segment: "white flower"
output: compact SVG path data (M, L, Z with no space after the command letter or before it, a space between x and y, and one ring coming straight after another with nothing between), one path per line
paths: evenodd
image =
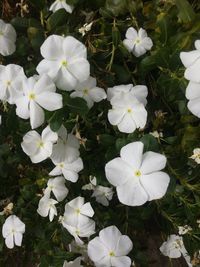
M51 179L48 180L47 187L44 192L44 194L48 197L50 197L51 191L52 191L57 200L58 201L62 201L67 195L69 191L65 186L65 179L61 176Z
M63 8L69 13L72 13L73 9L73 6L71 6L65 2L67 1L65 0L57 0L55 1L54 1L52 5L51 5L49 10L53 12L55 12L60 9Z
M123 40L123 43L125 47L137 57L138 57L146 53L146 51L151 49L153 45L152 40L147 36L147 32L142 28L140 28L138 32L132 27L130 27L126 32L126 39Z
M93 217L94 213L94 211L92 208L90 202L84 203L84 198L82 197L76 197L76 198L67 203L66 203L65 207L64 220L64 224L69 224L67 225L75 226L80 222L86 222L90 220L88 217Z
M63 267L83 267L83 265L81 265L81 257L76 258L74 261L66 262L68 261L64 261Z
M57 166L48 174L52 176L60 175L62 174L66 180L68 180L74 183L77 182L78 178L78 174L83 168L83 163L81 158L80 157L74 160L69 160L67 156L62 162L53 161L53 163Z
M23 68L21 66L13 64L10 64L6 66L0 66L0 89L1 87L0 94L0 100L7 101L8 101L9 104L14 104L17 98L23 95L22 86L23 78L24 80L25 76Z
M95 266L102 267L130 267L131 265L131 260L130 258L126 256L132 249L132 242L128 236L124 235L123 236L119 230L118 230L116 226L110 226L100 231L99 236L91 240L88 244L88 255L90 258L95 264Z
M97 186L96 186L92 195L92 197L95 197L97 202L103 205L104 206L109 206L109 200L111 200L113 196L114 193L112 188L107 187L99 185Z
M62 95L55 92L56 90L55 84L52 81L48 75L43 75L39 77L31 77L23 81L23 96L19 97L16 101L16 107L17 105L16 113L20 118L26 119L30 118L30 123L32 129L39 127L44 121L44 113L43 108L49 111L53 111L62 108L63 104L62 103Z
M193 150L193 154L190 158L194 159L197 164L200 164L200 148L196 148Z
M119 97L121 94L122 93L130 93L137 98L137 100L143 104L145 106L147 103L147 99L146 99L148 94L148 90L146 86L144 85L139 85L133 86L133 84L130 84L126 85L121 85L115 86L111 88L108 88L107 93L107 99L110 101L113 97L118 95Z
M56 214L57 217L57 210L55 206L55 205L59 202L51 198L46 197L48 196L43 196L40 200L39 202L37 211L39 215L43 217L47 217L49 214L49 218L50 222L51 222Z
M5 243L8 248L12 249L14 247L14 243L17 246L21 246L23 234L25 231L25 225L18 217L14 215L10 215L5 221L2 228L2 234L5 239Z
M92 219L84 220L86 219L79 221L78 222L76 226L69 225L64 222L63 221L63 225L68 231L75 239L75 242L81 245L85 244L84 243L80 238L81 237L89 237L93 234L95 233L95 223Z
M79 157L80 153L79 152L79 148L80 146L79 141L74 135L70 134L68 134L66 128L62 125L60 129L59 129L57 133L58 135L58 139L57 143L53 145L53 151L51 156L51 160L56 163L59 163L65 161L66 158L71 162L75 160Z
M199 118L200 118L200 83L197 83L190 81L186 89L186 97L189 101L187 105L188 108L192 113L193 114Z
M178 258L182 256L184 257L188 265L188 266L192 267L192 265L190 262L190 257L187 252L184 245L182 237L173 234L168 237L167 241L162 244L160 248L160 250L164 256L168 256L170 258Z
M195 48L197 49L189 52L181 52L180 54L180 58L183 64L186 68L184 75L186 79L196 83L200 83L200 77L199 73L200 63L200 40L196 40L195 43Z
M104 90L105 89L100 88L96 86L96 79L90 76L87 80L82 82L82 83L77 84L77 85L74 92L73 92L69 95L73 98L76 97L80 97L84 99L87 103L88 107L91 108L94 104L94 102L99 102L104 99L106 99L107 96Z
M166 192L170 179L168 175L164 172L159 171L165 167L166 163L166 158L164 155L150 151L143 153L143 148L144 146L142 142L134 142L122 147L120 153L120 157L114 159L107 163L105 167L106 176L108 180L112 185L116 186L117 192L118 197L120 202L126 205L133 206L138 206L143 205L147 201L149 201L162 198Z
M187 225L183 225L185 226L178 226L179 233L178 231L179 235L184 235L193 229L189 226Z
M90 70L90 66L87 60L87 51L85 46L78 40L71 36L64 37L56 35L50 35L44 42L41 47L41 53L44 58L37 67L37 71L41 74L46 73L55 81L57 87L63 90L70 91L76 87L77 82L81 82L85 80L89 77Z
M97 202L105 206L108 206L109 204L109 200L111 200L113 196L113 192L114 193L112 188L107 187L99 185L97 185L96 177L94 177L90 176L90 183L83 186L82 189L83 190L93 190L92 198L93 197L95 197Z
M37 163L42 161L46 159L51 156L53 147L53 143L55 143L56 142L58 137L56 133L51 130L49 126L47 126L42 132L41 137L35 130L27 132L23 138L23 142L21 144L23 150L30 158L33 163Z
M62 221L63 226L68 230L70 234L74 236L76 242L81 244L83 243L81 239L78 237L88 237L94 233L95 229L95 222L91 219L89 218L94 215L94 211L91 206L90 202L84 203L84 198L82 197L77 197L65 205L65 210L64 217Z
M13 26L10 24L5 23L4 21L0 19L0 54L4 56L6 56L10 55L14 53L16 49L16 45L15 45L17 34L16 36L16 32Z
M137 100L137 99L131 92L125 93L124 92L120 94L115 95L117 96L112 97L111 102L112 107L113 108L108 111L108 118L109 122L113 125L117 125L118 128L120 132L128 133L132 133L133 132L138 128L144 128L145 125L147 120L147 112L143 104Z
M82 36L85 36L86 32L90 31L92 26L93 22L89 23L90 24L86 23L82 26L84 27L79 28L79 30L78 30L80 34L81 32Z

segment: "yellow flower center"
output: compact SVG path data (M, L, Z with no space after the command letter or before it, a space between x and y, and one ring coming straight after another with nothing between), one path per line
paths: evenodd
M128 108L127 111L128 113L132 113L132 109L130 108Z
M75 209L75 212L78 216L80 213L80 209L78 208L79 209Z
M115 253L112 251L110 251L109 254L109 256L113 257L114 255L115 257Z
M81 233L79 232L81 231L77 230L74 232L78 235Z
M34 100L36 97L35 93L30 93L28 97L29 97L29 100Z
M60 163L59 166L61 168L65 167L64 166L64 163Z
M142 41L138 38L135 38L137 39L133 42L136 44L138 44Z
M9 80L8 80L5 82L6 86L10 86L11 85L11 81Z
M67 61L65 60L64 59L61 63L62 66L66 67L67 65Z
M83 89L83 94L86 95L88 94L88 89L86 88Z
M44 147L44 143L41 141L40 140L37 144L37 147L40 148Z
M134 172L134 175L138 177L142 176L141 175L141 172L138 170Z
M0 31L0 36L4 34L2 33L4 32Z

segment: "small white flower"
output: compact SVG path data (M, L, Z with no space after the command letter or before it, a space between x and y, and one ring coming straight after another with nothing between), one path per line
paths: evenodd
M118 95L119 97L121 94L122 93L130 93L135 97L136 97L139 102L140 102L145 106L147 103L147 99L146 99L148 94L148 90L146 86L144 85L139 85L133 86L133 84L129 84L127 85L121 85L115 86L111 88L108 88L107 93L107 99L110 101L113 97Z
M55 1L54 1L52 5L51 5L49 10L53 12L55 12L60 9L63 8L69 13L72 13L73 9L73 6L71 6L65 2L67 1L65 0L57 0Z
M40 200L39 202L37 211L39 215L43 217L47 217L49 214L49 218L50 222L51 222L56 214L57 217L57 210L55 206L55 205L59 202L51 198L46 197L48 196L43 196Z
M9 104L14 104L17 98L21 97L23 95L22 86L23 81L26 77L23 69L21 66L13 64L10 64L6 66L0 66L0 89L1 87L0 94L0 100L7 101L8 101Z
M73 226L77 226L79 222L85 222L91 220L87 217L93 217L94 213L94 211L89 202L85 203L84 202L84 198L82 197L76 197L76 198L67 203L66 203L65 207L64 220L64 224L67 224Z
M192 158L194 160L196 160L194 161L198 164L200 164L200 148L195 148L193 151L193 155L189 158Z
M74 183L77 182L79 176L78 174L83 168L83 163L81 158L80 157L74 160L69 160L67 156L62 162L53 161L53 163L57 166L48 174L52 176L60 175L62 174L66 180L68 180Z
M61 176L51 179L48 180L47 187L44 192L44 194L49 198L52 191L55 197L56 197L57 201L62 201L67 195L69 191L65 186L65 179Z
M4 56L6 56L10 55L14 53L16 49L16 45L15 45L17 34L16 36L16 32L13 26L10 24L5 23L4 21L0 19L0 54Z
M170 235L167 240L167 241L162 244L160 248L160 250L164 256L168 256L170 258L178 258L182 256L184 257L188 265L188 266L192 267L192 265L190 262L190 257L188 254L188 253L185 248L182 237L181 237L177 235Z
M112 160L106 164L105 168L106 176L108 180L112 185L116 186L117 192L118 197L120 202L126 205L133 206L138 206L143 205L147 201L149 201L162 198L165 194L170 180L169 176L164 172L160 171L165 167L166 163L166 158L164 155L150 151L143 153L144 146L142 142L134 142L122 147L120 152L120 156Z
M12 249L15 246L13 245L20 246L21 246L23 235L25 231L25 225L18 217L14 215L10 215L6 220L3 225L2 230L2 234L5 239L5 243L8 248Z
M89 177L90 183L83 186L82 187L81 189L84 190L94 190L97 185L97 180L95 176L91 176Z
M83 265L81 265L81 257L76 258L74 261L66 262L68 261L64 261L63 267L83 267Z
M82 83L77 84L77 85L74 92L73 92L69 95L73 98L76 97L80 97L84 99L87 103L88 107L91 108L94 104L94 102L99 102L104 99L106 99L107 96L104 90L105 89L100 88L96 86L96 79L90 76L87 80L82 82Z
M63 104L62 103L62 95L57 93L56 94L56 89L55 85L52 81L49 76L44 74L40 77L36 76L28 78L23 81L23 96L19 97L16 101L16 107L17 105L16 113L20 118L26 119L30 118L30 123L32 129L39 127L44 121L44 113L43 108L49 111L53 111L62 108Z
M97 186L96 186L92 195L92 197L95 197L97 202L103 205L104 206L109 206L109 202L112 198L114 193L112 188L107 187L99 185Z
M63 225L68 231L75 239L75 242L79 244L79 245L83 245L85 243L80 239L83 237L89 237L93 234L95 233L95 222L91 219L87 219L89 220L84 220L78 221L77 225L75 226L69 225L63 222Z
M126 92L128 93L121 92L123 93L118 94L112 98L110 102L111 102L112 107L113 108L108 111L108 119L111 124L118 127L119 131L121 132L128 133L132 133L138 128L144 128L145 125L147 120L147 112L143 104L137 100L137 98L130 92Z
M147 32L142 28L140 28L138 32L132 27L130 27L126 32L126 39L124 40L123 41L124 46L137 57L138 57L146 53L146 51L151 49L153 45L153 43L151 39L147 36Z
M27 132L23 138L23 142L21 144L23 150L30 158L33 163L37 163L42 161L46 159L51 156L53 147L53 143L55 143L56 142L58 137L56 133L51 130L49 126L47 126L42 132L41 137L35 130Z
M200 83L197 83L190 81L186 89L186 97L189 101L187 105L188 108L192 113L193 114L199 118L200 118Z
M90 67L89 63L86 58L87 58L87 51L85 46L78 40L71 36L64 37L56 35L50 35L44 42L41 47L41 53L44 58L37 67L37 71L41 74L46 73L53 79L59 89L70 91L76 87L77 83L86 80L89 76L90 71Z
M130 258L126 256L132 249L133 244L129 237L125 235L122 235L120 231L118 230L116 226L110 226L100 231L99 236L91 240L88 244L88 255L93 262L94 262L95 266L111 267L130 267L131 265L131 260Z
M180 54L180 58L183 64L186 68L184 75L187 80L197 83L200 83L200 77L199 73L200 63L200 40L196 40L195 43L195 48L197 49L189 52L181 52Z
M79 157L80 153L79 152L79 146L80 148L79 140L74 135L70 134L68 134L66 128L62 125L60 129L59 129L57 133L58 135L58 139L57 143L53 145L53 151L51 156L51 160L56 163L64 162L67 157L67 159L70 163L71 162L75 160Z
M82 36L85 36L86 32L90 31L92 26L93 22L89 23L90 24L86 23L82 26L84 27L79 28L79 30L78 30L80 34L81 32Z
M193 229L189 226L187 225L184 226L178 226L179 233L178 231L179 235L184 235Z

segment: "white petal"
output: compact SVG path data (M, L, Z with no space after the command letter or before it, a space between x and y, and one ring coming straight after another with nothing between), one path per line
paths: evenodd
M61 175L62 173L62 169L58 166L56 166L49 174L49 175L54 176Z
M192 65L186 69L184 75L187 80L190 80L194 82L199 83L200 81L199 68L200 70L200 56L199 54L199 58L195 61L193 65ZM200 51L198 51L199 53L200 55Z
M122 109L112 109L108 111L108 118L109 122L113 125L117 125L122 121L124 116L126 112L124 108Z
M94 211L90 203L88 202L84 204L81 208L81 214L89 217L93 217L94 213Z
M132 91L134 95L138 100L140 102L144 105L146 105L147 101L146 98L148 94L148 90L146 86L142 85L137 85L133 87L131 91Z
M9 39L3 36L0 36L0 54L2 54L4 56L8 56L14 53L16 49L15 43Z
M42 135L42 140L46 142L52 142L52 143L57 141L58 137L57 133L52 131L50 128L50 126L48 126L43 130Z
M11 249L14 247L14 238L13 234L11 234L7 236L5 240L5 243L8 248Z
M69 72L66 68L62 67L59 71L55 82L57 87L62 90L66 91L70 91L74 89L77 83L77 80L73 74Z
M14 232L14 237L15 243L17 246L21 246L22 240L22 234L18 232L16 232L15 234Z
M56 91L56 89L55 85L51 79L47 74L43 74L35 84L34 88L34 92L35 92L37 96L42 93L51 92L52 92L52 93Z
M134 170L139 170L142 162L143 150L144 146L142 142L134 142L132 143L125 145L127 146L122 147L121 152L120 150L120 155L123 161L127 162Z
M62 108L63 104L62 103L62 95L57 93L49 92L44 92L37 96L37 102L40 106L49 111L53 111Z
M199 50L200 50L200 40L196 40L194 44L196 49Z
M21 97L16 100L16 107L17 105L16 112L17 116L18 116L24 119L28 119L30 117L29 104L29 99L25 96L23 97Z
M193 114L199 118L200 118L200 98L197 98L189 101L187 107L188 105L188 108Z
M62 172L66 180L68 180L74 183L77 182L78 178L78 176L77 172L71 170L65 169L63 167Z
M132 173L133 171L131 167L124 161L120 158L115 158L106 164L105 167L106 177L111 184L115 186L121 185L127 182L128 179L133 175Z
M71 74L76 77L77 80L81 82L85 80L89 77L90 71L90 65L88 61L86 59L82 58L78 58L69 62L67 68Z
M51 79L56 80L60 67L61 69L60 62L57 60L47 60L45 59L41 61L38 65L36 69L39 74L48 74L49 77L51 77Z
M124 184L119 186L117 186L117 194L120 202L123 204L130 206L138 206L143 205L147 200L148 202L148 196L146 192L144 190L139 181L138 182L129 180Z
M97 262L95 261L99 261L103 258L109 253L107 249L101 241L99 237L95 237L95 238L91 240L88 244L88 255L92 261Z
M69 206L75 209L80 208L83 206L84 202L84 198L82 197L77 197L69 202L68 203Z
M104 99L106 99L107 96L105 92L102 88L97 87L93 87L95 88L92 88L89 92L90 97L92 98L94 102L99 102Z
M186 52L181 52L180 54L180 58L184 66L187 68L194 64L197 59L200 58L200 51L196 50L192 50L194 51Z
M115 226L109 226L100 231L99 236L100 240L104 245L104 246L108 248L108 252L111 251L115 251L116 247L118 243L119 239L121 236L122 235L118 228Z
M65 55L71 59L74 58L86 58L87 56L87 51L85 46L79 41L73 37L72 36L68 36L64 39L63 46L63 50Z
M37 154L31 155L30 156L32 162L34 163L38 163L48 158L47 152L43 149L41 147L39 150L38 148Z
M186 95L187 99L192 100L190 99L200 98L200 83L195 83L190 81L186 89Z
M128 28L128 30L126 32L126 38L128 39L135 40L138 36L138 34L136 30L132 27Z
M142 160L142 164L140 169L143 175L144 174L148 174L153 172L163 170L161 169L165 168L167 159L166 158L164 155L157 153L149 151L145 153L144 154Z
M138 57L146 53L146 49L141 45L143 44L135 44L133 51L132 51L135 56Z
M123 42L124 46L126 47L129 52L131 52L133 50L134 46L134 42L133 41L128 39L124 39Z
M64 37L57 35L50 35L44 42L42 45L40 49L41 53L44 58L53 60L58 58L62 56L62 47L64 39Z
M118 125L118 128L120 132L127 133L132 133L136 130L136 126L137 127L135 122L131 115L132 114L126 113L123 118Z
M111 260L112 266L119 267L130 267L131 265L131 259L129 257L125 256L120 256L122 257L111 257Z
M126 255L132 250L133 244L129 237L125 235L123 235L119 238L115 251L116 256L122 256Z
M165 194L167 190L170 180L169 175L164 172L155 172L150 174L144 175L141 176L140 181L143 187L148 194L149 196L148 200L150 201L155 199L159 199L163 197Z
M152 40L150 39L152 38L146 37L142 40L141 46L142 45L146 50L150 50L152 48L153 44Z
M30 101L30 120L31 128L34 129L42 125L44 121L44 112L42 108L34 101Z
M146 125L147 117L147 113L146 109L145 109L143 104L139 103L140 104L135 105L135 109L133 106L133 112L129 114L132 116L132 117L135 123L137 128L142 128Z
M147 33L146 30L145 30L142 28L140 28L138 32L138 35L140 39L143 39L147 37Z

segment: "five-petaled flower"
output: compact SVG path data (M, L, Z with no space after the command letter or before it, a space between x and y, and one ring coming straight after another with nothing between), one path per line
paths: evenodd
M16 44L15 46L17 34L14 28L11 24L7 23L0 19L0 54L4 56L8 56L14 53L16 49Z

